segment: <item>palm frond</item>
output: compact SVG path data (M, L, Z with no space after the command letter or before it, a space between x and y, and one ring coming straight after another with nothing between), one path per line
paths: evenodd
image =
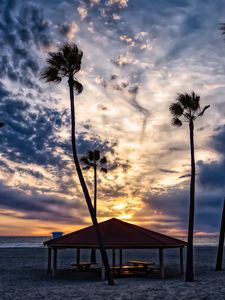
M100 170L101 172L106 173L108 172L107 168L101 167Z
M80 158L80 162L85 165L89 165L90 163L87 157L85 156L84 156Z
M83 52L80 50L78 48L76 44L72 44L66 43L62 46L61 50L61 54L62 52L64 58L67 62L68 66L69 66L71 71L73 75L79 71L81 66L81 61L83 56Z
M42 71L41 75L41 79L43 79L47 81L47 82L52 81L57 83L60 82L62 77L67 76L69 77L72 76L80 70L81 66L81 61L83 56L83 52L74 44L65 43L59 50L58 52L49 52L47 62L48 66ZM74 86L78 94L82 92L83 88L83 87L78 81L74 81Z
M200 116L203 116L205 111L211 106L209 105L208 105L204 107L202 111L198 114L198 118Z
M180 103L172 103L169 108L170 111L173 116L178 116L178 117L182 115L184 111L184 110Z
M188 109L192 111L195 111L199 109L200 101L200 96L199 96L193 92L190 94L186 93L182 94L183 93L178 94L177 98L176 100L182 105L184 109Z
M82 168L84 170L88 170L92 167L88 165Z
M63 67L62 66L66 67L66 62L63 56L62 52L50 52L49 54L49 58L47 59L47 63L53 67L59 70Z
M105 156L101 158L100 163L103 164L107 164L107 158Z
M75 79L73 82L75 90L76 90L77 94L78 94L82 93L83 89L83 85L77 81Z
M186 92L185 94L179 93L177 96L176 100L181 104L184 109L188 108L191 103L191 98Z
M172 125L176 127L181 127L182 125L182 121L178 118L173 118L172 121Z
M90 150L89 149L87 156L88 160L92 162L93 160L94 162L94 152Z
M5 125L5 123L1 122L0 123L0 128L3 128Z
M62 46L60 50L63 54L66 59L68 59L70 57L71 53L76 53L74 54L78 53L78 48L74 43L72 44L67 43L69 42L65 42Z
M184 117L188 120L191 120L192 116L189 112L185 112L187 113L184 113Z
M191 96L192 100L191 102L191 106L190 108L194 111L198 110L200 107L200 96L194 93L196 92L192 91Z
M47 82L53 82L57 83L61 82L61 77L59 76L59 72L56 68L49 66L45 68L44 68L40 75L40 77L41 79L46 81Z
M100 159L100 151L98 150L94 150L94 160L97 161Z

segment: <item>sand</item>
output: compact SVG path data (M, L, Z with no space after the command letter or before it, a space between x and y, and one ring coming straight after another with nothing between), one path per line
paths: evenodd
M83 299L87 300L92 299L137 299L141 300L150 299L217 299L225 299L225 272L215 272L214 270L216 247L198 247L195 249L196 273L196 280L193 284L184 282L183 277L179 275L179 261L178 250L168 250L166 253L166 280L161 280L158 275L146 277L116 279L117 286L108 286L106 282L101 281L99 277L93 274L81 274L70 272L66 270L75 258L75 251L67 250L62 250L57 261L60 269L56 279L52 279L46 272L47 250L42 248L28 248L0 249L0 299L50 299ZM151 251L126 251L124 255L124 261L129 258L142 258L154 260L157 264L157 252ZM83 253L83 259L87 260L87 253Z

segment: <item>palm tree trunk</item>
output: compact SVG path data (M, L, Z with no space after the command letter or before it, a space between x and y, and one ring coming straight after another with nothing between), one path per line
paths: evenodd
M70 94L71 117L71 137L73 156L74 162L78 176L86 201L88 208L93 224L95 228L97 240L99 244L102 259L105 269L105 271L108 282L109 285L113 285L115 284L113 279L109 265L107 253L104 245L103 242L101 234L96 217L88 190L81 170L77 153L76 144L75 123L75 115L74 96L74 92L73 79L71 76L68 81Z
M223 253L224 243L225 225L225 197L224 199L224 203L222 216L221 223L220 233L218 249L217 256L216 267L216 271L222 271Z
M97 167L95 163L94 168L94 212L97 220ZM97 250L93 249L91 251L91 257L90 259L92 263L96 263L97 262L96 257L96 251Z
M94 210L96 218L97 218L97 168L95 164L94 169Z
M193 242L194 224L194 220L195 200L195 165L194 144L194 125L192 120L191 120L189 125L190 131L190 141L191 161L191 172L190 193L190 201L189 216L188 237L187 251L186 272L186 281L194 281L193 260Z

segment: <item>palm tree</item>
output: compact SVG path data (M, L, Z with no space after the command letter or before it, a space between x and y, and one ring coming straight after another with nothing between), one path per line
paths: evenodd
M0 122L0 128L3 128L5 125L3 122Z
M84 167L83 166L83 170L88 170L92 168L93 168L94 172L94 211L97 218L97 169L98 169L102 172L107 173L107 167L106 169L107 160L105 156L101 157L100 151L98 150L90 151L92 150L88 151L87 155L83 156L80 160Z
M189 122L190 138L191 165L190 198L189 217L188 236L187 255L186 268L186 281L194 281L193 262L193 243L194 221L195 199L195 164L194 141L194 123L198 117L202 117L205 111L211 106L207 105L202 110L200 107L200 96L199 96L193 92L190 94L187 93L183 94L178 94L175 102L170 105L169 110L173 116L172 125L179 127L182 126L183 122Z
M217 252L216 269L214 270L218 271L222 271L223 259L223 252L224 244L225 226L225 197L224 200L223 209L221 221L220 233L218 247ZM221 30L223 35L225 35L225 23L222 23L220 27Z
M83 192L94 227L95 227L96 235L98 241L107 279L110 285L114 285L114 281L110 270L107 253L105 248L103 242L101 234L91 200L80 166L77 152L76 143L75 116L74 91L76 95L81 93L83 89L82 85L75 76L76 73L80 71L83 52L75 44L71 44L65 43L59 50L58 52L49 52L47 62L47 67L42 70L41 74L41 78L47 82L53 82L57 84L61 82L63 78L68 78L68 83L70 95L71 123L71 139L73 155L74 162L77 173Z
M221 223L220 232L218 248L217 253L216 267L216 271L222 271L223 257L224 240L225 230L225 197L224 199L223 210L222 214Z
M100 151L98 150L91 151L91 149L85 156L81 157L80 162L84 165L83 170L88 170L92 168L93 168L94 172L94 212L97 219L97 169L98 169L102 172L107 173L107 168L105 167L107 162L107 160L105 156L104 155L101 159ZM95 249L92 249L91 254L91 262L96 263L96 253Z

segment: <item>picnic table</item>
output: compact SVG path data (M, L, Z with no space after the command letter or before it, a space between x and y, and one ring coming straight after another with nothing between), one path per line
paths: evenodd
M134 275L146 273L147 269L146 269L141 266L136 266L126 265L124 266L119 266L111 267L112 273L115 275L132 275L132 274Z
M90 262L81 262L79 263L73 263L72 262L71 267L70 269L72 270L85 271L89 271L91 267L92 263Z
M130 260L126 263L128 263L128 265L138 268L141 268L147 272L153 272L153 271L158 269L155 264L155 263L147 261L135 260Z
M136 260L129 260L127 263L130 265L136 266L140 266L148 268L150 266L154 266L155 264L156 263L146 261Z

